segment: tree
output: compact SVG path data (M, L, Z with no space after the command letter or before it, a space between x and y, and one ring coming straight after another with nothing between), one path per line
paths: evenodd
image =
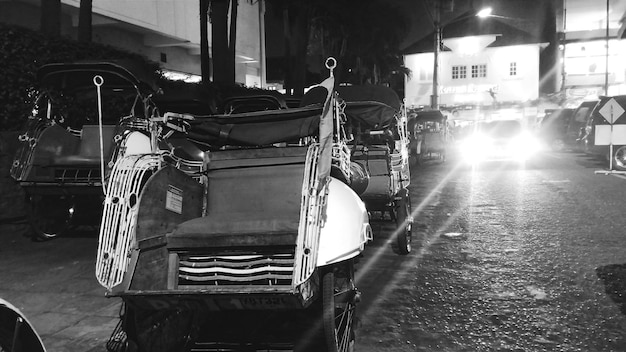
M322 62L331 55L337 59L339 65L335 70L336 82L387 84L396 80L392 76L409 72L403 66L402 56L400 52L400 43L408 29L408 14L387 0L372 0L365 2L359 2L357 7L352 0L269 0L276 12L282 15L285 56L284 62L287 69L285 76L285 88L296 95L302 94L305 86L315 82L308 82L304 80L307 69L307 59L314 59Z
M201 64L201 75L203 84L208 84L210 81L210 60L208 38L208 16L210 5L210 0L199 0L200 10L200 42L201 52L200 56Z
M84 42L92 42L92 0L80 0L79 16L78 29L78 40Z
M45 34L55 36L60 36L61 32L61 28L60 24L61 20L61 0L41 0L40 5L41 10L40 19L40 31Z
M211 22L212 36L213 77L215 83L227 85L233 85L235 82L235 51L237 11L238 4L237 0L211 0L211 8L209 14Z
M375 0L361 3L360 6L354 6L350 0L337 0L330 2L324 2L314 25L316 33L313 38L317 42L311 43L324 56L332 55L337 58L340 65L337 70L342 81L357 84L371 83L376 84L389 83L392 74L405 72L400 53L400 44L408 28L408 17L399 7L395 7L387 1Z

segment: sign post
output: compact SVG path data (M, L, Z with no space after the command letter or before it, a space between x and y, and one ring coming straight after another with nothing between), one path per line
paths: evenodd
M626 111L614 98L610 98L599 110L599 113L609 124L596 124L595 129L595 134L594 145L609 145L609 170L596 171L596 173L603 173L605 174L617 172L613 170L613 163L614 145L626 145L626 125L615 123Z

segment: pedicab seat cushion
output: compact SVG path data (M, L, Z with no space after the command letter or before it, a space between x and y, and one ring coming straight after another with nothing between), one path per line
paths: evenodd
M273 148L254 150L237 150L212 153L208 166L208 176L206 200L206 216L190 220L178 225L172 233L168 234L168 248L181 248L286 245L295 245L298 232L302 196L306 148Z
M285 219L270 219L250 218L248 214L232 214L228 221L224 221L212 216L196 218L185 222L178 225L174 232L167 236L168 248L193 248L247 246L290 245L295 245L297 237L299 222L299 218Z
M82 129L82 133L79 144L78 150L78 154L66 155L59 156L54 159L54 163L58 165L100 165L100 133L98 125L84 125ZM106 162L110 155L115 125L102 125L103 143L103 153Z

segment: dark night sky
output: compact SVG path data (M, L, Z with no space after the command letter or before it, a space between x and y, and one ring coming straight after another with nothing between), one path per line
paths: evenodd
M450 10L442 12L442 22L445 26L445 23L473 8L477 10L487 7L491 7L493 15L505 17L500 19L508 24L528 32L534 36L540 36L546 16L551 0L454 0ZM432 32L434 28L432 23L426 12L429 7L432 12L433 4L436 0L398 0L414 17L413 25L404 43L407 46Z
M454 11L443 11L442 16L442 22L444 23L462 14L472 8L479 9L489 6L493 8L493 14L506 17L503 21L528 32L533 35L539 35L542 27L536 24L543 21L546 15L547 7L553 0L452 0L450 9ZM404 7L406 12L412 17L411 25L403 46L407 46L429 34L433 31L433 25L427 13L428 8L432 10L434 2L443 0L392 0L392 2ZM269 56L281 56L283 44L280 17L272 15L269 10L266 18L267 38L275 38L279 40L267 40L267 51ZM354 0L358 5L359 0Z

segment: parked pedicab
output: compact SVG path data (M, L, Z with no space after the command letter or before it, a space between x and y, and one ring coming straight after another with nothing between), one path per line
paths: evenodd
M100 221L103 195L102 184L103 175L119 155L147 151L138 146L149 140L145 133L136 132L146 129L145 117L150 115L153 108L149 97L157 91L151 76L128 62L85 62L77 63L44 65L37 71L40 93L33 114L29 119L25 130L19 137L20 144L11 168L11 176L18 181L27 194L29 209L29 218L35 239L48 239L57 236L73 225L98 225ZM102 104L102 111L98 112L97 90Z
M438 110L421 110L416 112L416 116L409 121L410 145L410 152L417 162L421 162L424 158L432 159L434 154L440 160L445 160L448 140L447 117Z
M162 139L169 125L181 127L190 140L209 146L204 159L205 170L196 177L167 162L159 151L120 158L113 168L102 220L95 274L110 296L121 297L125 303L124 328L128 341L140 351L185 351L193 345L206 350L250 350L276 348L291 348L297 351L351 351L354 346L354 314L359 295L354 283L354 263L371 236L366 207L349 185L349 162L340 106L336 104L332 76L322 84L329 90L324 106L252 112L218 117L191 117L184 115L168 114L150 119Z
M369 212L379 214L381 219L390 219L396 223L395 239L399 254L407 254L411 251L412 225L413 220L408 188L410 181L407 123L406 112L397 95L392 89L382 86L366 85L368 86L340 86L337 90L343 103L349 134L351 138L350 151L352 186L364 201ZM301 104L307 105L322 100L320 94L306 94Z

